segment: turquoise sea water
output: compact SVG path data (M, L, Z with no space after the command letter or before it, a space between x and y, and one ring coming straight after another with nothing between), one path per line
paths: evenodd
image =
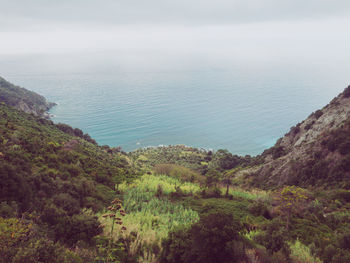
M140 147L175 144L182 144L209 149L225 148L236 154L259 154L287 132L291 126L301 121L314 111L323 106L347 86L346 74L331 75L315 69L287 68L264 68L257 69L242 69L191 71L166 71L148 72L142 71L128 72L118 71L106 73L98 73L12 74L4 75L9 81L42 94L51 101L59 104L51 110L54 122L63 122L82 129L103 145L120 146L127 152Z

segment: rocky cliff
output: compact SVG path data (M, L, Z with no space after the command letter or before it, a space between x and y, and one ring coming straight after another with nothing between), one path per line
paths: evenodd
M44 97L36 93L14 85L4 79L0 77L0 103L2 102L10 106L14 107L27 113L30 113L35 115L44 117L48 118L49 116L47 112L49 109L55 105L55 103L48 102Z
M290 130L286 135L278 140L274 147L267 150L259 157L263 159L263 164L250 175L253 184L261 184L267 186L276 185L293 184L305 186L320 186L325 187L338 186L350 188L350 86L340 94L327 105L323 108L311 114L307 119L293 127Z

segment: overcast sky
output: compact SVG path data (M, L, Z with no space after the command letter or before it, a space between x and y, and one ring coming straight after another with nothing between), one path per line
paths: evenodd
M137 0L55 0L5 0L1 0L1 30L36 30L54 27L66 26L72 24L83 26L100 25L105 26L132 24L151 24L200 25L225 24L288 20L306 20L330 18L349 15L350 1L346 0L214 0Z
M140 64L147 59L147 64L174 64L183 65L184 61L191 64L191 61L211 63L228 63L239 60L257 60L268 61L306 58L325 61L329 58L345 62L350 60L348 49L350 45L350 0L188 0L56 0L0 0L0 60L9 62L20 56L39 55L43 56L69 54L86 62L79 54L95 54L94 62L99 61L112 60L108 52L116 54L115 59L127 66L131 64Z

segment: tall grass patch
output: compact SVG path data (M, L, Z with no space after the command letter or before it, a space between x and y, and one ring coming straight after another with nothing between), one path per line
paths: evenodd
M318 258L313 256L311 252L309 247L308 247L302 243L297 239L295 242L295 243L290 244L291 254L292 261L295 263L322 263L322 261Z
M246 199L251 200L257 200L259 199L264 201L268 201L270 197L269 192L262 190L258 189L254 189L247 191L243 189L239 188L232 188L232 186L229 190L229 194L233 196L234 197ZM226 187L222 187L221 190L222 194L225 194L226 191Z
M164 175L160 176L150 175L146 174L129 185L124 183L119 188L123 196L123 204L126 214L123 218L123 225L127 229L124 231L120 231L122 226L117 224L114 238L117 240L122 238L127 246L128 254L137 258L137 262L156 262L162 250L161 244L162 240L167 237L169 232L178 227L186 227L198 221L199 217L198 213L189 208L185 208L183 205L170 201L166 196L176 191L175 187L180 187L184 193L188 193L198 191L199 187L193 183L183 182L176 178L169 177ZM104 232L108 233L112 224L112 219L100 217L100 221L105 225ZM162 195L158 196L159 188L162 188Z
M153 175L146 174L140 178L136 180L131 184L124 183L119 186L119 191L125 192L131 189L135 188L142 192L148 192L154 194L161 188L164 195L168 195L176 191L176 187L180 188L183 193L188 194L197 192L201 189L197 184L189 182L184 182L177 178L164 175Z

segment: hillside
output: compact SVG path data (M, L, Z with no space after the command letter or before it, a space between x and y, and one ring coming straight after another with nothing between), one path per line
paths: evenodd
M168 164L180 165L198 172L204 175L210 170L214 169L220 171L229 170L238 166L247 167L256 164L257 160L248 155L244 157L232 154L226 150L220 149L216 151L208 151L204 149L199 149L183 145L170 145L168 146L150 147L138 149L128 154L135 164L137 166L141 168L152 169L157 165Z
M70 252L59 244L71 247L81 242L86 248L96 242L92 239L101 232L101 227L94 213L103 209L117 196L114 187L117 182L132 179L137 173L131 168L129 158L114 149L98 147L91 138L77 129L61 124L56 125L51 121L15 109L4 104L0 104L0 233L2 241L0 241L0 262L9 262L16 257L20 258L19 262L52 262L52 256L48 256L50 260L38 260L30 261L27 254L38 253L38 249L53 249L52 253L59 253L61 257L57 257L57 262L66 262L62 257L73 257Z
M346 190L348 171L344 164L348 158L350 126L349 122L350 88L348 88L321 111L314 113L306 120L295 127L271 149L256 157L234 155L226 150L208 151L181 145L140 149L126 154L119 147L99 146L89 135L78 129L18 110L4 102L0 105L0 263L40 262L47 263L103 263L107 262L150 263L232 263L241 262L252 263L349 262L350 258L350 191ZM290 158L298 158L300 166L289 167ZM320 171L316 169L318 162L328 162ZM306 169L312 169L311 177L309 172L301 173ZM331 179L335 172L337 180Z
M342 187L343 188L350 189L350 86L336 97L327 105L323 108L311 114L307 119L293 127L290 130L286 135L278 140L275 146L265 151L262 155L258 157L264 163L250 175L250 179L253 185L268 187L285 185L316 186L328 188Z
M48 114L45 112L55 105L55 103L47 102L44 97L36 93L20 87L14 85L4 79L0 77L0 103L3 102L10 106L12 106L25 112L33 114L37 116L41 116L48 117Z

